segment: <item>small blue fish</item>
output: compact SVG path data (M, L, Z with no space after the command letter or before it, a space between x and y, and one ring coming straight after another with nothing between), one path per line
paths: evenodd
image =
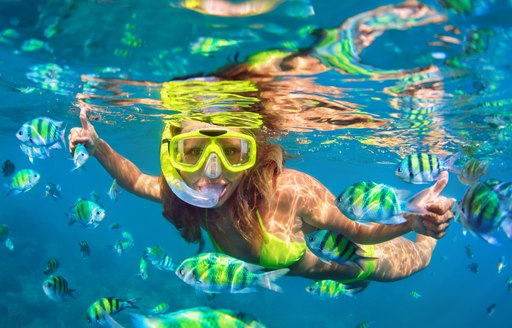
M80 251L83 259L84 258L90 256L91 251L90 248L90 247L86 240L82 240L84 241L79 242Z
M47 265L46 269L43 273L46 275L53 274L58 269L60 264L58 260L56 258L52 257L47 261Z
M68 283L67 280L60 276L56 275L52 275L46 279L43 283L42 287L46 295L52 300L56 302L66 301L68 297L76 298L73 294L75 290L68 287Z
M51 197L52 200L57 200L62 197L60 193L61 192L61 188L60 185L50 182L46 184L45 189L45 196L46 198Z
M307 287L306 286L306 291L310 294L315 296L321 299L339 299L343 297L353 297L354 293L358 292L362 288L356 288L352 289L349 286L339 282L331 280L320 280Z
M505 261L505 257L503 256L502 255L499 261L498 260L497 271L499 275L505 266L506 267Z
M89 157L89 153L83 144L78 144L74 152L73 160L75 167L70 171L74 171L79 169L83 169L86 167L82 166L88 161Z
M465 235L467 230L480 237L491 244L497 245L498 241L495 235L498 229L502 229L510 240L512 237L511 200L505 198L485 183L479 182L470 187L466 192L461 201L455 204L453 210L456 216L456 220L461 222L463 226L463 232Z
M403 181L414 184L423 184L432 182L438 180L442 171L458 172L454 165L459 156L458 153L450 157L439 155L421 153L417 153L408 156L402 160L399 166L395 171L395 175Z
M9 249L11 252L14 248L14 246L12 242L9 237L9 230L7 225L5 224L0 224L0 242L3 242L7 249Z
M4 184L8 189L7 196L12 195L10 194L16 195L20 193L29 191L38 183L40 179L40 175L35 171L31 169L22 169L13 175L12 179L10 184Z

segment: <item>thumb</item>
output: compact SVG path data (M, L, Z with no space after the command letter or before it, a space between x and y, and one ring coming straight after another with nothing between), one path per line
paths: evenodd
M88 109L86 108L81 108L80 113L80 121L83 128L83 129L87 130L89 129L91 125L89 120L88 119L87 115Z
M437 181L432 188L432 190L435 194L439 194L443 191L447 184L449 179L448 178L448 171L444 171L440 173L440 177Z

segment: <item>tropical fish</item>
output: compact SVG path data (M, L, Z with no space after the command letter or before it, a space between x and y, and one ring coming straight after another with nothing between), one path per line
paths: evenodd
M197 307L173 312L158 316L145 316L133 313L129 313L135 328L152 327L190 327L213 328L222 328L226 327L241 328L265 328L265 325L259 322L253 317L245 313L226 309L214 309L206 307Z
M123 231L121 234L124 239L125 237L125 239L130 241L134 241L134 240L130 232L126 231Z
M147 280L149 277L148 264L146 260L142 257L141 258L139 266L139 274L138 274L143 280Z
M174 270L175 265L172 259L169 255L165 255L165 256L158 260L152 260L151 262L157 269L161 270L165 270L170 271Z
M412 298L417 299L422 297L422 295L418 292L414 290L409 293L411 297Z
M201 291L212 294L219 293L247 293L256 291L256 287L261 287L280 292L281 288L273 282L285 274L290 270L287 268L261 273L256 271L263 269L261 266L247 263L227 255L215 253L203 253L198 255L184 260L175 271L176 275L186 283Z
M9 230L7 225L5 224L0 224L0 242L4 243L5 247L11 251L14 249L14 246L12 242L9 237Z
M70 226L76 222L83 227L88 228L96 228L99 224L104 218L106 213L102 207L96 203L88 200L78 199L76 203L72 206L70 214L67 215L71 217L69 224Z
M365 321L361 322L354 327L356 328L367 328L371 326L375 321L376 320L372 320L370 321Z
M466 266L466 268L468 268L472 273L477 274L479 273L479 264L475 262L473 262Z
M157 305L154 308L149 311L149 314L155 315L159 315L169 313L170 311L170 305L167 303L161 303Z
M90 156L89 153L83 144L78 144L75 149L74 151L73 160L75 167L70 171L74 171L80 169L84 169L84 165L88 160Z
M10 194L16 195L20 193L29 191L38 183L40 179L40 175L35 171L31 169L22 169L14 174L10 184L4 184L8 189L7 196L12 195Z
M498 262L497 269L498 275L502 271L504 267L506 267L505 261L505 257L503 256L502 255L499 261Z
M486 312L487 311L488 316L489 316L493 315L496 307L496 304L492 304L487 308Z
M115 180L114 178L113 181L107 193L109 197L112 201L117 201L119 193L119 189L116 178Z
M60 195L61 189L60 185L55 185L54 183L50 182L46 184L45 189L45 197L51 197L51 199L56 200L63 197Z
M66 146L65 139L65 127L63 127L63 122L53 120L47 117L38 117L23 124L16 134L17 138L25 145L33 147L44 147L47 149L60 149Z
M8 159L2 163L2 169L3 177L7 177L11 175L12 175L15 170L15 166L13 162L10 160Z
M444 171L458 172L454 165L460 154L456 154L450 157L440 155L421 153L417 153L408 156L403 159L395 172L395 175L402 180L409 183L420 184L429 183L438 180L441 172Z
M46 275L52 274L58 269L60 264L58 260L56 258L52 257L47 261L47 265L46 269L43 273Z
M512 240L512 218L510 217L511 205L511 200L503 198L501 195L486 184L481 182L477 182L468 189L460 202L456 203L453 210L457 220L461 222L463 226L463 232L465 235L467 230L480 237L489 243L495 245L499 243L494 233L500 228L503 229L508 238Z
M86 312L86 320L90 323L99 324L103 325L105 322L105 315L113 315L127 308L139 308L134 304L139 299L125 299L114 297L104 297L94 302L94 303L89 306Z
M114 231L119 230L120 228L120 224L118 223L113 223L109 226L109 230Z
M164 248L160 246L151 246L146 248L143 254L143 258L151 262L155 261L159 261L163 259L165 257L166 253Z
M395 189L384 184L379 184L372 181L363 181L350 185L344 189L335 200L335 204L342 213L350 219L363 224L370 222L375 222L383 224L398 224L406 221L402 214L406 213L415 212L421 213L425 211L418 207L416 199L414 196L408 200L405 199L405 192Z
M133 247L134 245L133 241L128 241L117 241L114 245L110 246L106 246L112 249L116 253L119 255L121 255L129 249Z
M457 176L460 182L465 185L470 185L475 183L479 181L481 176L486 174L487 169L489 164L486 160L480 160L472 158L465 163L460 172Z
M52 300L56 302L65 301L69 297L76 298L73 294L75 290L68 287L68 283L67 280L60 276L56 275L51 275L44 281L42 287L46 295Z
M80 248L80 251L83 259L84 258L90 256L91 251L89 246L86 240L84 240L78 243Z
M332 261L341 264L345 264L348 262L353 262L363 269L365 260L372 260L375 258L365 257L365 251L360 247L341 234L326 230L320 230L306 234L305 238L308 248L321 259L325 261Z
M360 289L356 288L351 288L347 285L344 284L337 281L329 280L322 280L314 282L311 286L306 287L306 291L311 294L321 299L339 299L343 297L351 297Z

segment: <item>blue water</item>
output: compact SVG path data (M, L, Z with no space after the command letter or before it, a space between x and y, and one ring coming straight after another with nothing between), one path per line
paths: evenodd
M136 275L144 247L160 244L178 261L195 254L198 245L188 245L161 215L161 206L121 190L118 201L113 203L106 194L112 180L95 159L89 161L84 172L69 172L74 163L66 150L52 150L50 159L35 159L33 165L21 151L15 135L22 123L42 115L65 122L67 129L79 125L77 101L85 96L95 109L95 127L99 135L147 174L159 175L159 145L164 109L159 104L159 83L199 72L211 72L228 62L241 61L254 52L283 46L284 42L295 41L298 48L311 46L311 39L300 34L301 27L334 28L349 18L395 1L287 1L260 15L233 18L205 15L179 6L179 1L0 1L0 116L1 161L11 159L18 169L31 168L41 173L41 180L29 193L0 197L0 223L7 224L15 247L12 252L0 246L0 327L83 327L86 308L100 297L142 298L137 302L141 314L161 302L168 302L173 310L204 306L241 310L254 316L269 327L353 327L364 321L372 322L371 327L511 327L512 294L507 292L507 280L512 274L512 241L503 238L501 247L490 245L478 238L462 234L462 225L453 221L446 236L440 240L428 268L396 283L374 283L353 298L329 301L316 299L305 292L308 280L289 276L279 280L283 294L266 291L237 295L223 294L210 301L171 273L150 267L150 278L146 282ZM291 98L306 94L345 106L349 113L364 114L364 118L386 122L381 126L345 126L335 123L313 124L309 121L291 122L274 137L292 156L286 166L313 175L335 194L351 183L370 179L417 193L423 186L402 183L392 173L403 156L418 151L447 154L459 152L490 161L487 177L508 181L512 175L511 128L512 82L510 1L473 1L474 9L464 14L442 7L439 1L425 2L447 17L446 22L402 30L387 31L360 54L360 66L390 70L409 69L434 65L440 72L414 86L412 95L387 92L408 85L403 78L378 79L359 74L344 74L335 68L319 74L290 77L290 84L309 81L314 88L286 90ZM78 197L87 198L93 190L99 193L108 215L96 230L67 225L66 214ZM41 288L48 258L55 257L61 262L57 273L66 278L78 297L59 304L48 299ZM107 227L116 221L134 236L135 246L120 257L107 248L121 237ZM231 41L207 53L193 50L201 36ZM450 172L450 182L442 194L460 200L467 188ZM54 201L44 197L44 187L48 182L59 183L64 198ZM91 245L91 256L83 260L77 243L85 239ZM317 111L321 118L342 119L345 113ZM114 317L122 324L131 327L128 317L122 312ZM507 266L498 274L497 263L503 255ZM478 275L466 267L473 262L480 264ZM32 38L43 42L32 47L22 45ZM472 260L465 254L468 244L475 251ZM427 114L418 117L418 108L427 108ZM410 291L421 293L421 298L411 298ZM291 116L276 109L276 113L290 120ZM486 310L493 304L497 306L492 314ZM136 85L125 81L145 81ZM491 124L498 118L502 124Z

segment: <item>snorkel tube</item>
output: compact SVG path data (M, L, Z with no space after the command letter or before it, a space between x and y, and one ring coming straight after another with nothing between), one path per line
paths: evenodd
M165 128L162 137L160 152L160 160L162 172L167 183L175 195L183 201L194 206L204 208L212 208L216 206L219 200L219 196L222 191L214 188L210 188L200 191L195 190L187 185L177 170L171 164L169 153L169 141L172 137L171 131L171 127L168 123Z

